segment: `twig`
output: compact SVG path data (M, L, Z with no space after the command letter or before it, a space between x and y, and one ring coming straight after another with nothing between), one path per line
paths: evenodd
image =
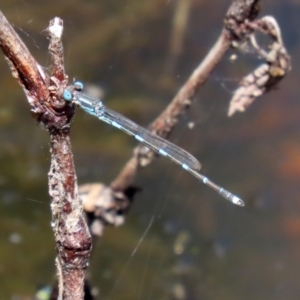
M190 107L191 103L199 89L206 81L211 73L216 67L237 37L237 31L240 39L242 34L246 34L249 31L241 30L245 27L244 23L256 17L257 13L257 4L258 0L253 1L245 0L243 1L234 1L226 15L224 23L224 27L217 41L200 65L194 71L190 77L168 106L156 119L149 127L152 132L162 137L167 138L178 121L178 117L186 111ZM149 165L152 161L156 154L143 146L138 146L134 151L135 155L126 165L117 178L110 185L113 190L122 190L132 183L135 174L132 167L137 165L143 167ZM138 170L135 166L134 170Z
M49 193L52 198L51 206L53 214L53 226L58 254L57 263L60 286L60 299L83 299L83 288L85 272L91 249L91 238L82 211L82 205L77 192L77 184L69 136L70 122L74 113L74 107L60 100L60 96L66 85L67 77L64 72L63 59L63 50L60 38L62 33L62 22L58 17L51 21L49 26L50 44L50 49L53 65L53 75L49 77L31 55L26 47L0 11L0 46L9 65L13 75L21 84L26 95L32 111L35 117L49 132L51 141L51 166L49 174Z
M77 180L74 165L69 134L70 124L70 120L64 124L58 124L55 129L50 131L51 145L51 165L49 175L49 192L52 197L52 201L51 205L53 216L53 225L58 253L57 268L62 271L59 273L63 278L59 278L60 286L59 294L62 295L62 299L83 299L84 295L84 285L85 271L87 267L91 249L91 239L82 210L82 203L77 191ZM53 73L52 80L55 86L51 90L53 94L59 95L66 85L67 77L64 72L63 49L61 41L61 37L63 29L62 19L56 18L51 21L48 29L50 38L50 43L49 48L52 59L53 69ZM63 102L58 108L63 108L67 106ZM72 104L68 108L73 110ZM57 97L53 96L54 100Z

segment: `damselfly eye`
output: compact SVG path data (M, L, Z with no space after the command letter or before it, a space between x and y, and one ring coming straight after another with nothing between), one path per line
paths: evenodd
M82 91L84 86L82 82L78 81L74 83L74 90L80 92Z
M65 89L67 90L64 90L63 95L64 100L67 101L71 101L73 97L72 98L72 94L69 90Z

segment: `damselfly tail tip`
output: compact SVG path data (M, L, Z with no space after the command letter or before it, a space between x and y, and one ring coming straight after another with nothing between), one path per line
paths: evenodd
M232 203L240 206L244 207L245 205L244 201L239 198L240 197L234 196L231 201Z

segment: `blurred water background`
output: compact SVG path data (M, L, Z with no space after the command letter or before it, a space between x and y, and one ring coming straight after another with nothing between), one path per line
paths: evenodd
M101 299L220 299L224 300L251 299L299 299L300 291L300 107L299 99L300 66L300 2L295 0L265 0L260 15L274 15L280 24L286 46L292 57L293 69L276 90L257 100L246 113L226 118L228 103L239 80L260 63L255 56L238 54L238 59L232 63L227 55L198 94L192 108L181 120L170 139L196 156L202 164L204 174L246 200L246 208L235 207L176 166L163 159L158 159L141 173L137 183L144 189L137 197L123 227L107 229L103 237L94 250L89 270L91 281ZM45 29L52 18L59 15L64 21L64 40L66 70L71 79L79 79L91 88L101 88L107 106L125 115L144 127L157 116L173 97L216 40L221 30L224 16L231 1L183 0L160 0L140 1L136 0L70 1L0 0L0 7L40 64L46 68L51 66ZM1 299L32 299L38 285L51 285L55 278L55 247L52 233L47 180L49 165L49 139L47 133L39 127L31 117L28 104L21 88L11 74L3 57L0 61L0 264ZM96 182L110 183L131 155L135 143L133 139L78 110L72 129L72 142L79 183ZM182 32L177 28L175 20L182 20Z

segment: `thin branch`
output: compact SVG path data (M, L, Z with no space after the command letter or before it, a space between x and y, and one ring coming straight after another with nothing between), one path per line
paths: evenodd
M167 107L151 124L149 128L152 132L162 137L167 138L170 134L178 122L179 116L185 112L190 106L198 90L205 82L211 73L229 48L232 41L228 37L226 30L223 30L218 40L201 64L194 71L190 77ZM144 146L140 145L134 150L134 155L130 161L126 165L117 178L110 185L112 189L117 190L123 189L132 184L136 174L134 174L132 166L139 166L144 167L148 165L152 162L153 158L157 156L155 153ZM135 168L136 171L139 168Z
M70 119L64 124L58 123L56 127L50 131L51 147L51 165L49 175L49 192L52 198L51 208L53 215L53 226L58 253L57 266L61 269L59 283L61 281L59 294L62 294L62 299L83 299L84 295L84 284L85 274L91 250L91 238L85 220L82 209L82 203L78 193L77 182L69 134L70 126ZM53 75L51 78L54 86L51 90L53 95L56 93L57 97L53 96L53 98L59 101L59 94L66 85L67 77L64 72L63 48L61 38L63 27L62 19L56 18L51 21L48 29L50 38L50 43L49 47L53 65ZM74 106L63 103L58 106L60 108L66 107L72 111Z
M59 99L66 86L67 77L64 72L63 59L63 49L61 41L62 28L62 20L56 18L50 22L49 30L50 40L50 49L53 65L53 74L50 78L35 60L17 34L0 11L0 46L14 76L22 86L35 117L49 131L51 142L51 165L49 175L49 193L52 198L51 206L53 215L53 226L58 253L57 264L60 286L60 299L83 299L84 293L84 278L91 250L91 239L82 209L82 204L77 191L77 183L69 135L71 120L74 114L74 107Z
M34 113L38 116L45 110L44 105L49 98L49 92L46 84L49 82L49 77L31 55L29 51L2 13L0 10L0 46L8 63L14 78L16 78L23 87L32 111Z
M167 138L178 121L178 117L186 111L190 107L191 103L201 86L205 83L209 76L224 56L236 39L238 31L240 39L242 31L245 34L249 32L241 29L244 28L246 23L256 17L258 12L258 0L234 1L233 1L233 2L226 15L224 23L224 27L217 41L199 66L192 74L167 107L156 119L149 127L152 132L162 137ZM127 187L132 184L139 166L143 167L149 165L152 161L156 154L140 144L134 151L134 155L110 186L114 190L123 190Z

